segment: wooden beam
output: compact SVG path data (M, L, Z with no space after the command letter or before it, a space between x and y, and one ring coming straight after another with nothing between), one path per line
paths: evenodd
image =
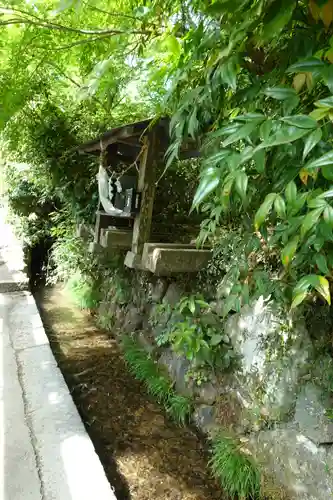
M156 127L144 138L144 150L140 164L138 183L138 191L142 194L140 211L134 221L132 245L132 253L142 255L144 244L149 241L150 236L155 190L156 170L158 159L159 142Z

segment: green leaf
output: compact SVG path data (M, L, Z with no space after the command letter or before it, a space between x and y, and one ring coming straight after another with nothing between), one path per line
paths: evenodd
M319 59L314 57L311 57L297 62L290 66L287 71L290 73L309 72L317 71L323 69L325 66L324 62Z
M253 130L257 127L258 124L257 121L252 121L248 123L247 123L241 127L238 131L233 134L229 135L223 142L223 147L225 147L244 138L249 136Z
M315 225L323 211L323 207L321 207L311 211L304 217L303 222L301 228L301 235L303 238L305 234Z
M287 125L282 125L280 129L274 134L270 137L264 147L270 147L283 144L287 144L299 139L300 138L309 133L310 130Z
M215 169L214 172L209 175L202 178L195 194L192 205L192 210L200 204L218 185L220 181L220 173L218 169Z
M281 118L281 121L288 123L288 124L296 127L310 129L315 128L317 127L317 123L314 119L307 115L291 115L293 116L289 116Z
M333 108L333 96L330 96L328 97L315 102L314 105L320 108L324 108L328 109Z
M295 236L292 240L288 242L288 243L283 249L281 253L281 260L284 266L287 267L291 262L296 252L299 240L299 236Z
M308 292L306 291L304 292L300 292L293 295L293 300L291 306L292 310L293 309L302 303L308 294Z
M330 227L333 227L333 208L329 205L327 205L324 210L323 215L323 217L326 223L330 225Z
M296 5L295 1L291 0L275 0L270 6L266 15L264 19L263 26L262 40L267 41L278 35L285 26L290 20L294 9Z
M309 161L305 166L306 170L315 169L325 166L329 165L333 165L333 150L330 151L319 158Z
M234 58L230 59L222 65L220 72L222 80L225 83L234 90L236 90L237 84L236 78L238 69L237 70L237 65Z
M331 165L328 165L321 167L321 172L324 178L331 181L333 180L333 169Z
M331 299L330 295L329 284L327 280L324 276L315 275L311 274L313 275L308 275L300 279L293 291L293 299L292 308L297 306L303 301L307 294L308 290L310 286L316 289L329 304L331 303Z
M260 113L249 113L242 115L238 115L235 119L238 121L243 121L247 122L255 120L257 123L266 120L266 116L264 114Z
M287 185L285 191L286 198L288 203L291 204L293 204L297 197L297 187L294 181L290 181Z
M277 86L275 87L269 87L265 89L264 94L267 96L277 100L284 100L289 99L293 97L297 97L296 91L293 88L285 86Z
M188 124L188 134L194 139L195 139L199 124L197 117L197 111L196 107L194 107L189 119Z
M212 347L214 347L221 343L223 336L219 334L215 334L210 338L210 342L209 342Z
M329 273L329 269L328 268L327 261L326 257L322 254L316 254L314 258L316 264L320 272L324 273L324 275L330 274Z
M271 210L272 206L277 195L276 193L272 193L268 194L256 213L254 223L256 231L260 227L268 215Z
M286 215L286 207L284 199L279 195L277 195L274 201L274 208L277 214L281 219L285 219Z
M300 101L299 97L297 95L283 101L283 110L284 114L288 115L289 114L293 111L293 109L297 107Z
M265 153L264 149L259 149L261 150L256 151L253 156L253 159L255 163L255 167L256 169L259 173L263 173L265 170Z
M272 130L273 126L273 121L269 119L268 119L261 124L259 133L260 137L263 141L267 142L270 134Z
M303 154L303 161L309 153L318 143L321 139L322 137L322 131L319 127L309 135L305 140L305 142Z
M242 171L238 171L236 175L235 182L235 187L238 194L242 200L244 202L246 198L246 195L248 183L248 177L246 173Z

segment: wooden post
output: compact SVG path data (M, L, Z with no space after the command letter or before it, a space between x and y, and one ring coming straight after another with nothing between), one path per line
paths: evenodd
M138 191L141 192L141 205L139 214L136 217L134 221L132 245L132 254L138 255L142 255L144 244L149 241L151 228L155 191L156 170L158 159L158 144L157 130L155 129L150 132L145 138L144 144L145 148L140 165L138 181Z

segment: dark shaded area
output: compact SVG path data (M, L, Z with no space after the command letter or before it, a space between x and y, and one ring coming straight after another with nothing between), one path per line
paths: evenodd
M131 376L124 362L116 340L104 332L97 329L88 315L69 304L68 299L61 290L51 289L40 289L35 295L40 308L41 315L55 355L84 422L102 462L109 480L114 487L118 500L215 500L225 498L218 486L211 478L207 467L208 457L203 443L193 431L178 427L166 417L162 409L148 397L143 386Z

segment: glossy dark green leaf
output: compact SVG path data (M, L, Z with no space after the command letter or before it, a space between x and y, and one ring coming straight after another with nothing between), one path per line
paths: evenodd
M317 127L317 123L314 119L309 116L305 115L291 115L293 116L289 116L281 118L281 121L288 123L290 125L301 128L309 129L313 129Z
M233 134L229 135L223 142L223 147L226 147L236 142L249 136L258 125L256 121L252 121L244 125L238 130Z
M325 275L329 274L329 270L328 268L327 261L326 257L322 254L316 254L314 258L314 260L320 272L324 274Z
M238 121L244 121L246 122L255 120L258 124L259 123L265 120L266 120L266 116L264 114L260 113L248 113L246 114L237 116L235 119Z
M268 141L268 139L273 127L273 121L269 119L263 122L260 127L260 131L259 134L261 139L266 142Z
M333 169L332 165L328 165L321 167L321 172L324 178L328 180L333 181Z
M293 204L297 197L297 187L294 181L290 181L287 185L285 191L286 198L288 203Z
M280 129L274 134L265 142L260 147L270 147L279 145L283 144L287 144L299 139L305 135L309 134L310 130L308 129L291 126L286 124L287 125L282 125Z
M246 173L242 171L238 171L236 175L235 180L235 188L238 194L243 201L246 199L246 195L248 183L248 177Z
M309 161L305 166L306 170L317 169L321 167L329 165L333 165L333 150L332 150L320 157L314 160Z
M287 71L290 73L309 72L317 71L323 69L325 66L324 62L319 59L314 57L311 57L297 62L290 66Z
M265 153L264 149L263 149L256 151L253 156L253 159L255 163L255 167L256 169L259 173L263 173L265 170Z
M321 207L311 211L304 217L303 222L301 228L301 235L303 238L305 234L315 225L318 220L324 209L325 208Z
M275 87L269 87L265 89L264 94L267 96L277 100L284 100L289 99L293 97L297 97L296 91L293 88L285 86L277 86Z
M303 161L306 157L310 152L318 143L321 140L322 136L322 131L319 127L318 129L314 130L310 135L306 137L305 142L303 153Z
M280 34L281 31L290 20L294 9L297 3L293 0L276 0L272 2L264 19L263 25L262 40L268 41Z

